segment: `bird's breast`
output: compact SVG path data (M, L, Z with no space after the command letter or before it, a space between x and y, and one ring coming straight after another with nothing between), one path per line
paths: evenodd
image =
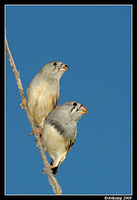
M43 128L43 138L44 146L47 152L53 160L56 160L59 156L61 161L61 162L65 159L66 155L66 153L67 153L65 148L66 144L66 142L63 137L64 136L60 135L58 131L53 127L49 124L46 123Z
M41 81L37 86L32 82L32 83L28 89L27 91L28 99L28 105L32 116L37 125L39 125L43 119L45 117L56 107L58 103L59 93L59 85L51 82Z

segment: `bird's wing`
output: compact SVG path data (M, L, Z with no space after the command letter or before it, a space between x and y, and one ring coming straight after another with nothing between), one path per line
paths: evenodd
M65 147L68 154L69 150L70 151L75 142L76 138L77 131L76 131L74 136L73 139L69 140L69 143L68 141Z
M55 96L53 99L53 107L54 109L58 106L59 96Z

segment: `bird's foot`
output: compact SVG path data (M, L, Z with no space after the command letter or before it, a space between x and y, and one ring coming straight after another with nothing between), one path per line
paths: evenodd
M43 129L40 127L37 128L32 132L28 135L30 136L31 135L38 134L42 134Z
M45 164L47 165L44 165L45 167L43 170L42 176L43 175L49 171L52 167L53 166L49 164Z
M53 164L47 164L43 166L45 166L45 170L44 168L42 175L46 173L50 170L58 166L59 160L58 158L56 161L55 160Z
M21 109L24 109L24 104L28 103L28 100L26 99L24 99L20 105L19 107L21 107Z

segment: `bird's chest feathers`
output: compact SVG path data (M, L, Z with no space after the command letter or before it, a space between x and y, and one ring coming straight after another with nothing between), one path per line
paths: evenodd
M34 87L34 91L32 87L32 90L30 102L32 98L33 102L34 105L38 104L43 105L46 103L46 105L51 104L52 104L53 99L56 97L58 100L59 94L59 83L58 83L54 81L42 81L36 86L38 87Z
M40 99L44 96L48 96L53 95L51 96L56 96L59 91L59 84L56 82L49 81L51 82L47 81L49 82L44 81L46 82L40 83L35 92L36 92L37 97L41 98Z
M63 137L63 136L59 134L59 133L54 127L49 124L46 124L46 125L43 130L43 140L45 148L45 149L50 156L53 160L56 160L57 157L64 154L66 152L65 148L66 144L66 142Z

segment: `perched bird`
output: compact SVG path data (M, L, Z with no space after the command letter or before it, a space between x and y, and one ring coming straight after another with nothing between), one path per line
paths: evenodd
M37 126L43 127L43 121L51 111L57 107L59 98L59 92L60 88L59 85L59 81L64 72L68 70L69 68L67 65L61 62L57 61L53 61L46 64L38 73L32 80L27 90L28 104L29 109L33 119Z
M57 172L58 166L62 163L65 158L67 153L69 152L73 145L75 141L77 133L77 124L78 120L82 117L83 114L87 113L87 109L80 103L73 101L71 101L63 104L57 107L57 108L50 112L46 119L45 119L43 127L43 133L42 135L43 139L43 143L45 150L49 155L51 159L51 164L49 165L50 164L45 165L45 170L44 170L42 175L48 171L50 169L52 169L54 176Z

